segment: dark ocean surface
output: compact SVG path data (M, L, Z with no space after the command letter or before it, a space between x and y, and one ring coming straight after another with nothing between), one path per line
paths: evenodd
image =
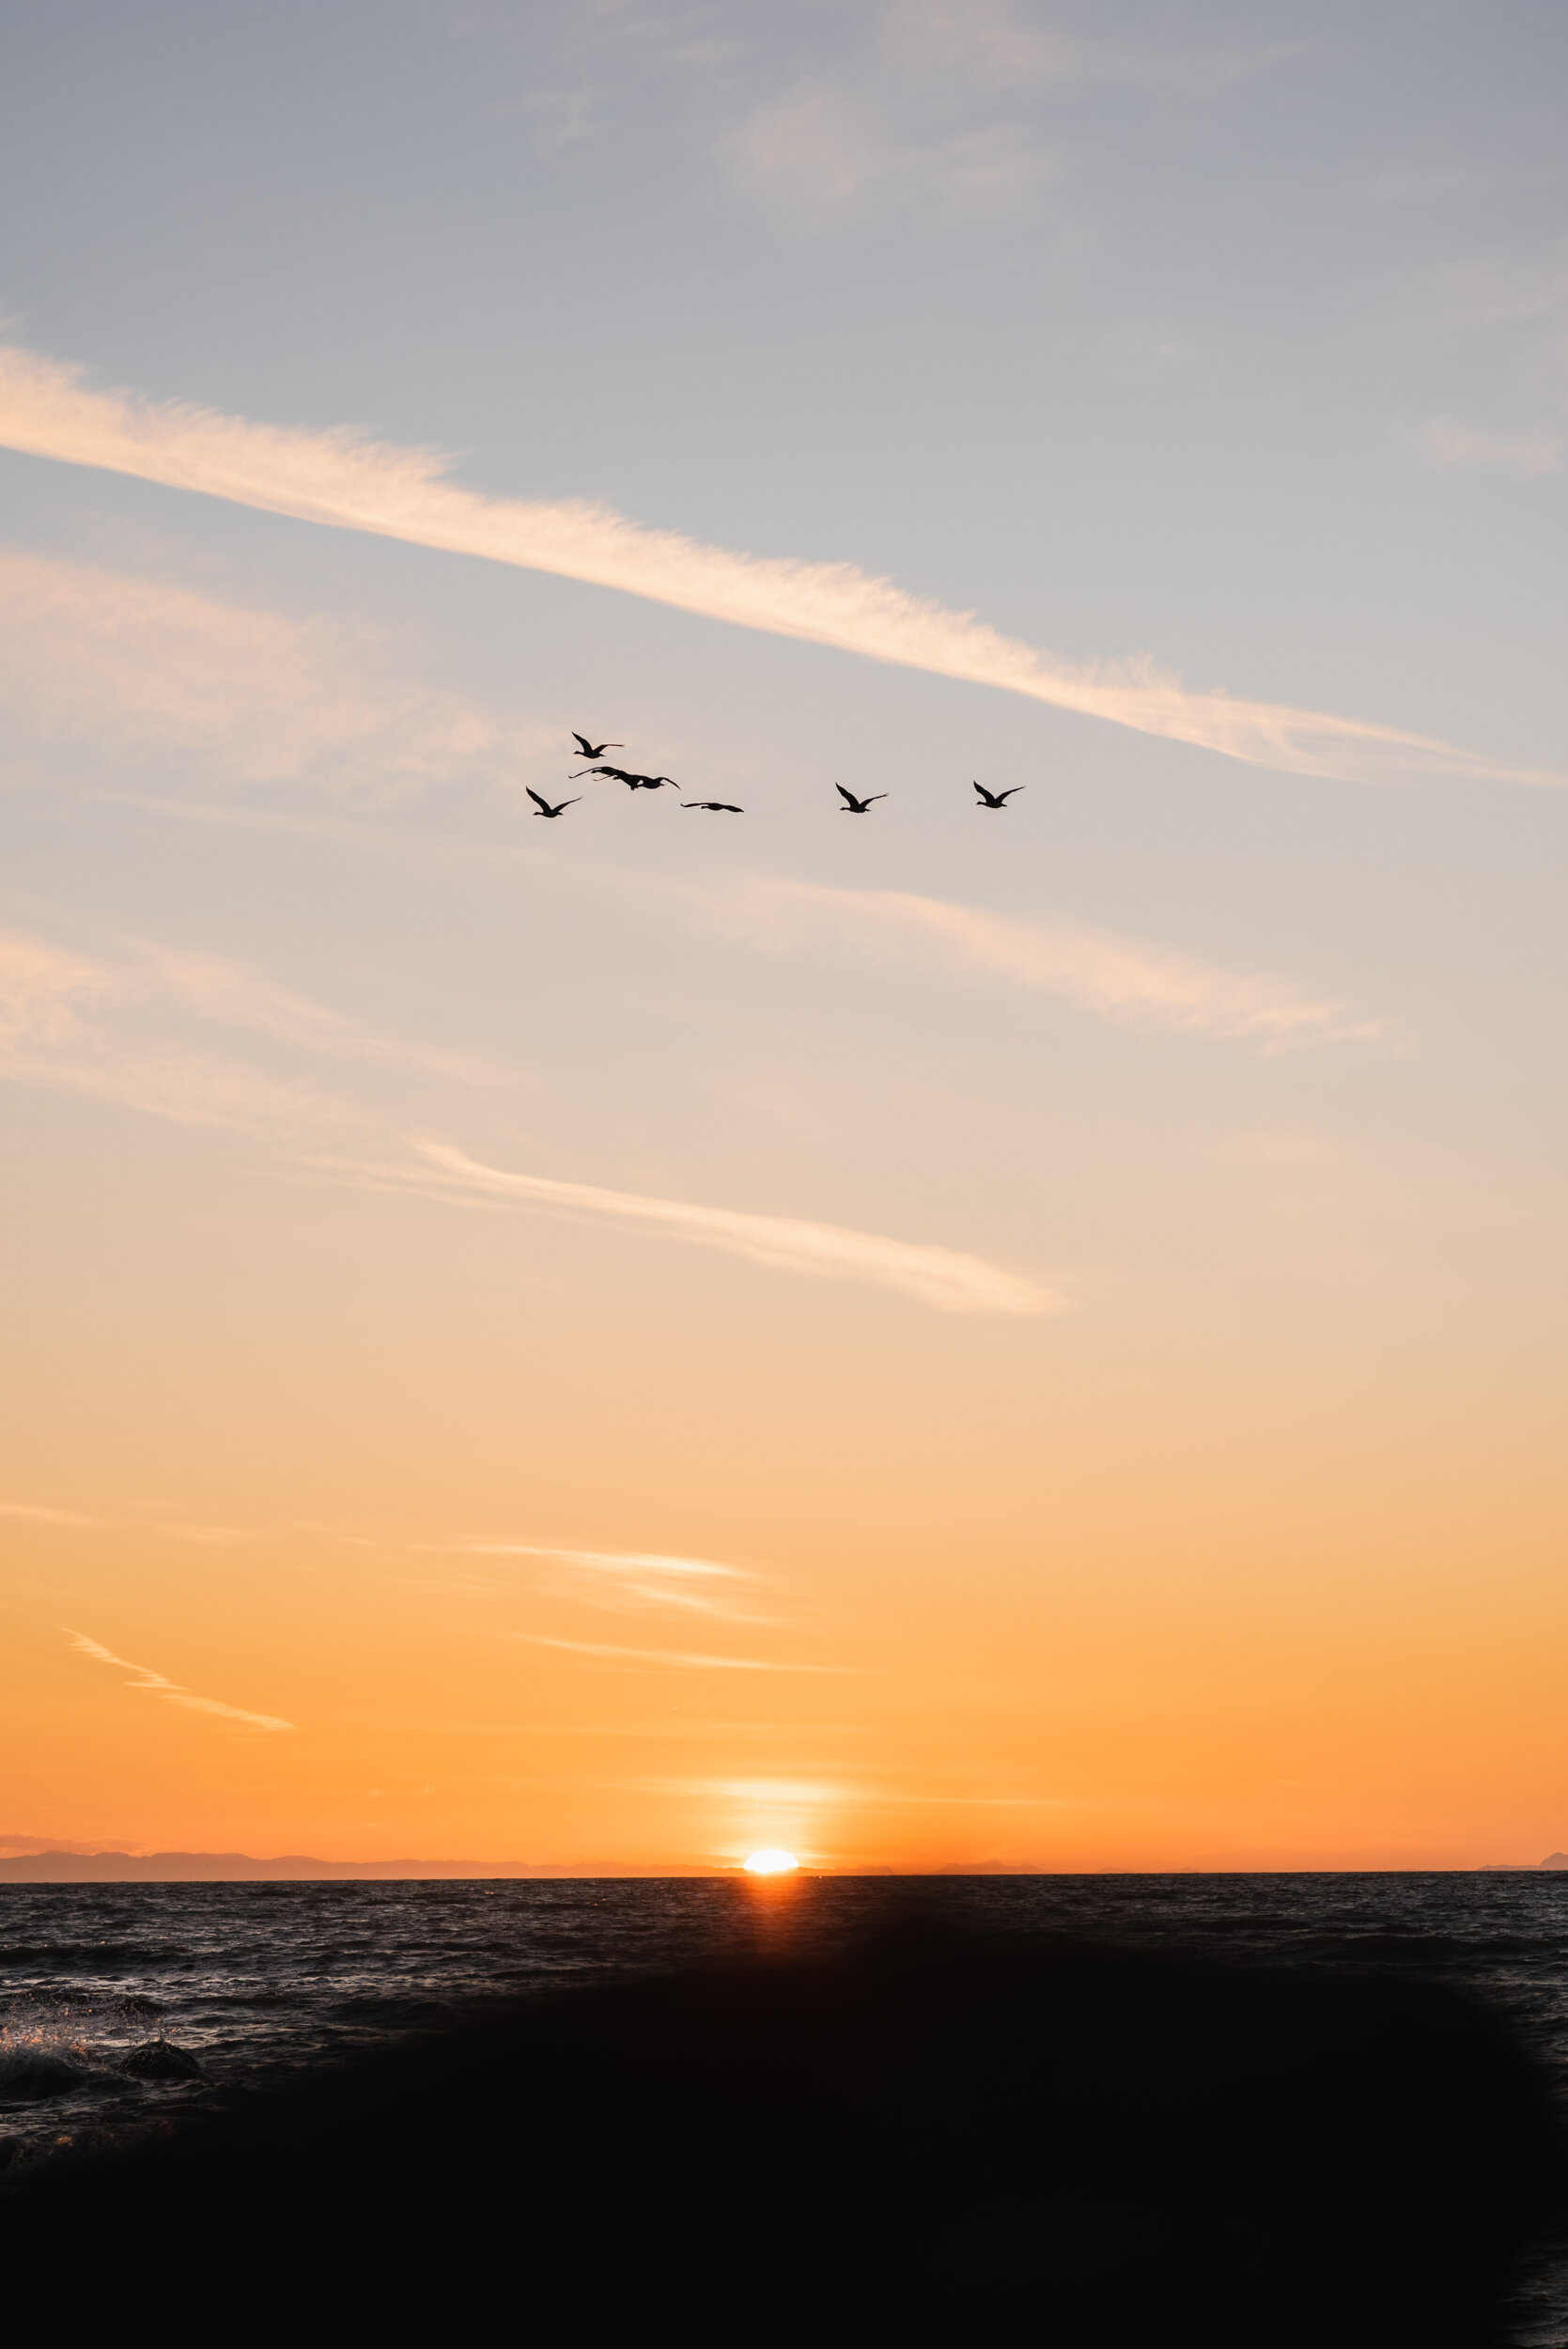
M801 1878L760 1885L738 1879L0 1885L0 2164L12 2173L70 2147L135 2140L190 2109L409 2030L437 2027L478 1998L668 1966L785 1939L806 1945L853 1935L893 1902L933 1902L980 1921L1320 1968L1419 1973L1462 1985L1490 2000L1553 2071L1568 2102L1568 1871L1559 1873L926 1878ZM1522 2349L1568 2349L1568 2262L1553 2263L1520 2297L1513 2337ZM120 2068L130 2051L162 2038L196 2060L198 2078L134 2078Z

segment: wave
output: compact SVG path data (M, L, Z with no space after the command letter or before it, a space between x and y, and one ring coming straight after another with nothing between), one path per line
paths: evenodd
M1442 1985L1012 1932L962 1931L939 1912L827 1948L806 1906L730 1913L797 1921L769 1950L489 2005L458 2025L313 2072L116 2160L43 2162L0 2197L0 2252L51 2273L85 2241L95 2260L70 2268L77 2324L122 2318L125 2280L179 2216L180 2291L195 2305L229 2306L238 2277L256 2329L294 2328L303 2304L321 2330L466 2330L504 2289L529 2327L595 2339L673 2328L696 2345L747 2337L772 2349L948 2349L954 2341L1098 2349L1471 2349L1495 2339L1500 2289L1560 2183L1560 2147L1543 2073L1476 1999Z

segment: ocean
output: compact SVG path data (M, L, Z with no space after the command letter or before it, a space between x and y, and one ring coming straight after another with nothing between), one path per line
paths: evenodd
M1466 1986L1499 2010L1568 2094L1568 1873L873 1878L408 1881L0 1885L0 2171L16 2176L64 2149L136 2141L196 2108L406 2032L440 2027L483 1998L670 1967L784 1939L798 1946L849 1938L894 1902L935 1902L978 1921L1317 1968L1419 1973ZM1522 2349L1568 2349L1568 2258L1546 2263L1520 2292L1509 2337ZM186 2077L136 2077L120 2068L133 2048L168 2041L199 2067Z

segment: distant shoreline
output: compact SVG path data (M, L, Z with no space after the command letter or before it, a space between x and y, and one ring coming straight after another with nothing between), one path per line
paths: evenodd
M412 1881L602 1881L725 1880L739 1871L715 1867L672 1867L638 1871L510 1861L394 1859L379 1861L327 1860L302 1854L259 1859L244 1853L163 1852L137 1856L111 1850L89 1854L48 1850L0 1858L0 1884L205 1882ZM1194 1875L1248 1876L1489 1875L1568 1871L1568 1855L1555 1853L1540 1862L1489 1863L1450 1868L1188 1868L1158 1870L955 1869L914 1873L937 1881L962 1875L1052 1876ZM801 1876L896 1877L901 1872L887 1868L820 1870L802 1868Z
M259 1859L244 1853L161 1852L140 1857L113 1852L87 1854L50 1851L0 1859L0 1883L92 1882L386 1881L513 1879L579 1879L596 1871L534 1863L471 1860L452 1861L397 1859L381 1861L336 1861L299 1854ZM725 1870L650 1870L647 1875L721 1875ZM603 1871L606 1879L628 1875L624 1870Z

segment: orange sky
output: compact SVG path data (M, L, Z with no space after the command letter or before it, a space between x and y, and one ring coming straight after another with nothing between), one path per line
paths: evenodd
M1315 9L1279 42L1236 1L1078 14L1002 0L708 11L550 0L518 10L81 6L0 27L0 1838L638 1872L726 1867L766 1843L827 1868L1217 1868L1533 1862L1568 1843L1563 1456L1568 814L1560 694L1567 295L1555 218L1559 23L1537 10L1503 43L1478 11ZM668 785L582 773L578 729Z
M1536 1857L1560 1843L1561 1519L1550 1427L1388 1331L1352 1366L1331 1327L1217 1343L1172 1307L1134 1353L1126 1299L1041 1320L961 1319L666 1243L257 1177L223 1140L151 1124L128 1140L122 1110L51 1104L54 1143L116 1171L112 1228L96 1177L63 1204L39 1159L7 1424L39 1499L10 1503L3 1766L16 1829L181 1848L492 1860L593 1871L711 1868L774 1842L822 1866L1072 1868L1432 1864ZM137 1666L210 1703L292 1724L270 1729L132 1683Z

